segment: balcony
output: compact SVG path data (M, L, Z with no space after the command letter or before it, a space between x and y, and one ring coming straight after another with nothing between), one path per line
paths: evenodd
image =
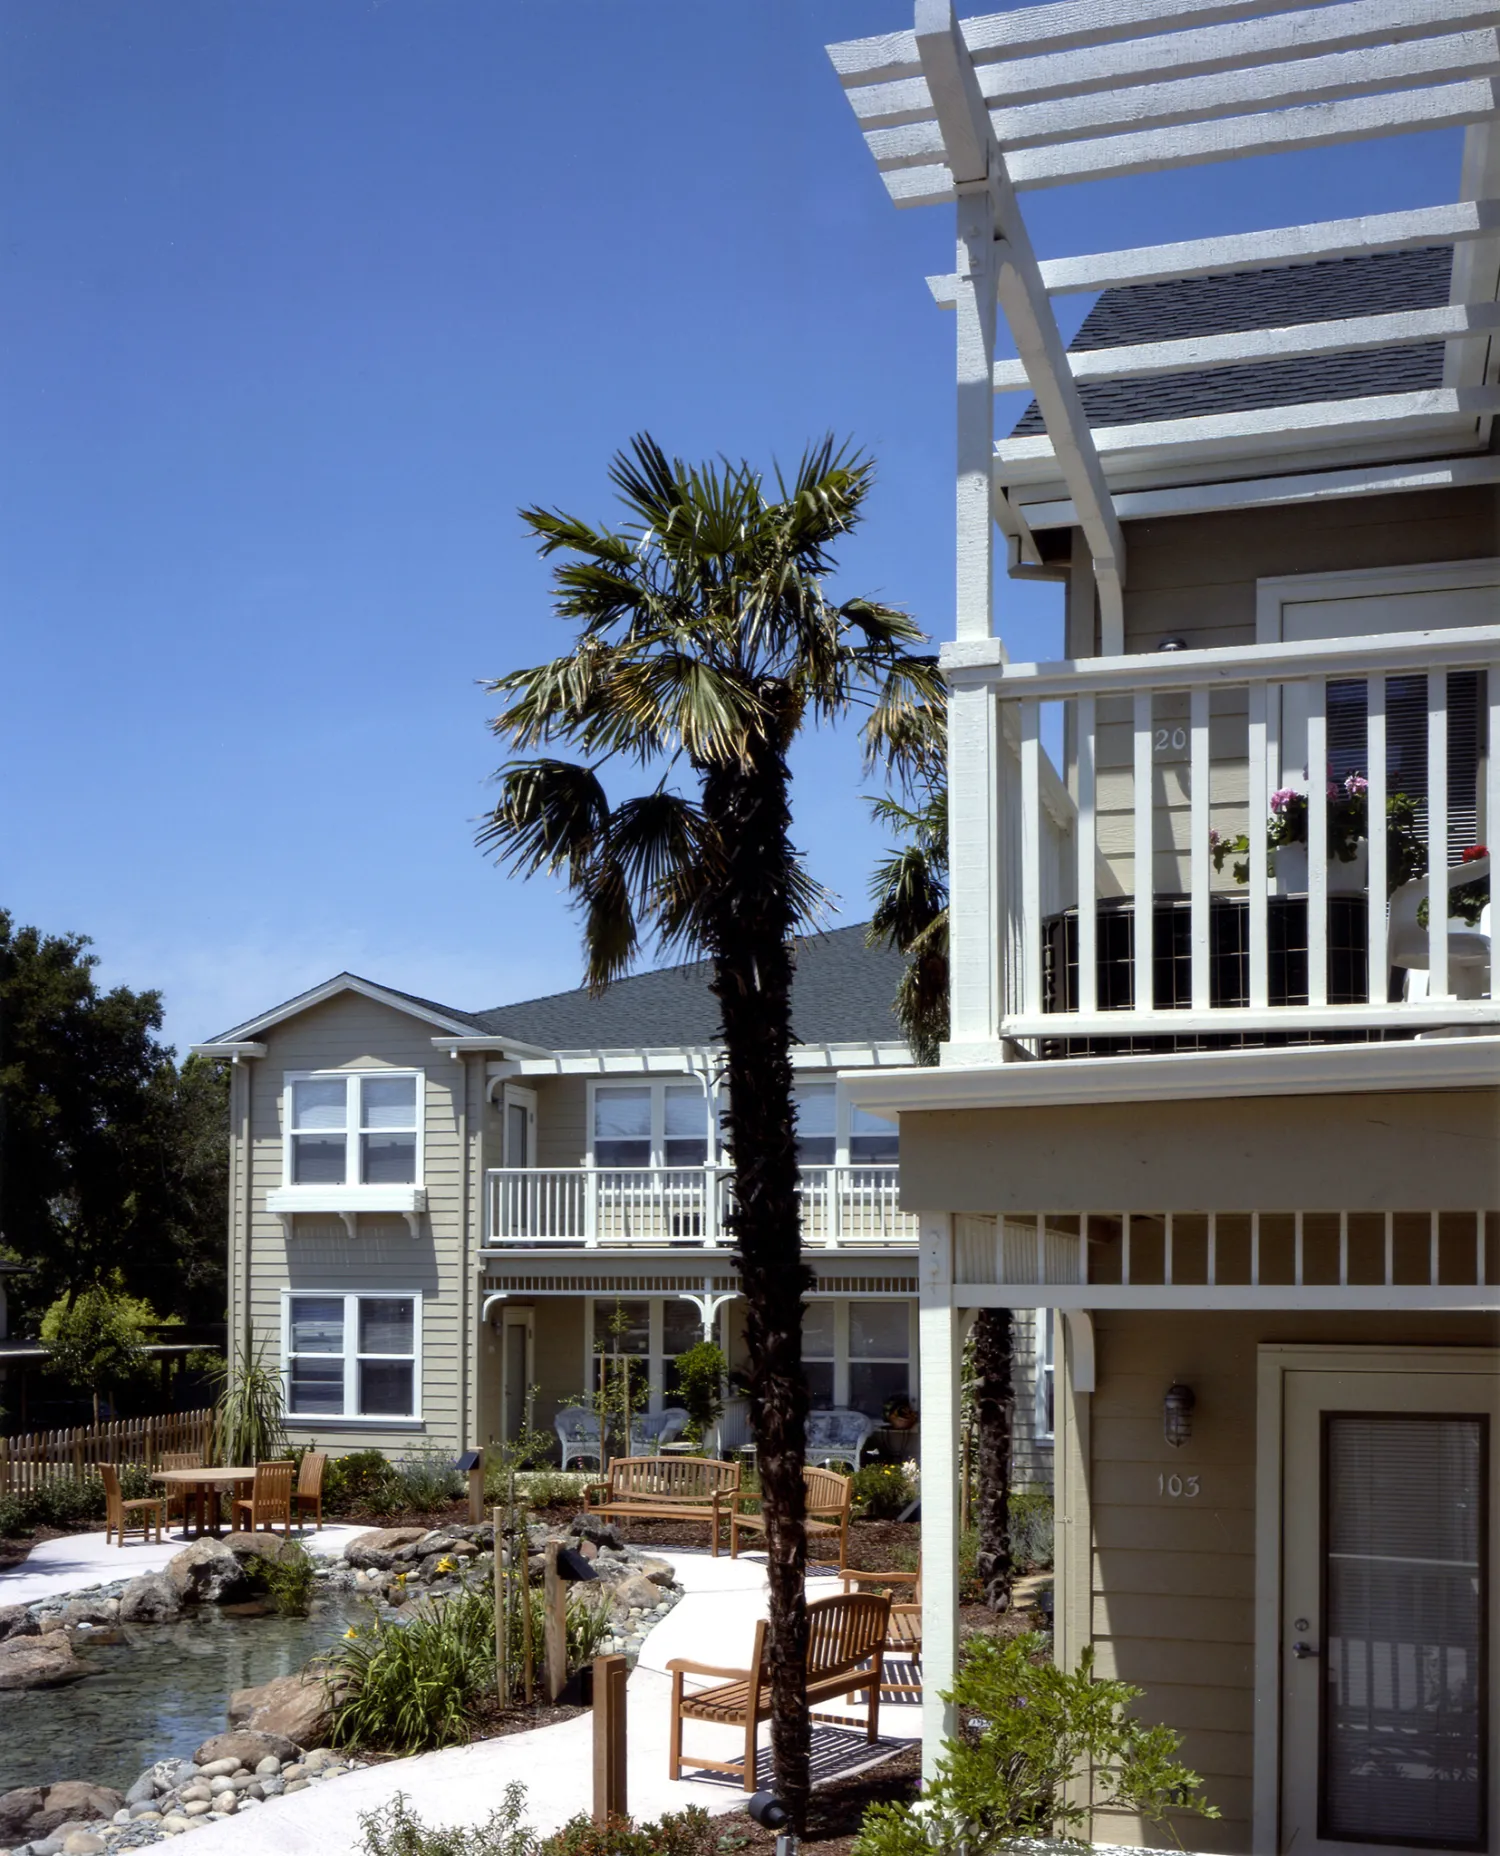
M732 1181L728 1169L712 1166L685 1168L501 1168L486 1173L486 1249L728 1249L733 1243L725 1219L732 1202ZM824 1165L801 1167L799 1192L804 1246L810 1249L912 1247L916 1243L917 1220L899 1209L896 1165Z
M1424 1028L1500 1021L1490 962L1489 862L1482 843L1500 813L1500 760L1486 749L1500 726L1500 631L1480 627L1026 665L950 664L955 686L989 684L1000 706L1000 759L1000 1032L1048 1056L1415 1033Z

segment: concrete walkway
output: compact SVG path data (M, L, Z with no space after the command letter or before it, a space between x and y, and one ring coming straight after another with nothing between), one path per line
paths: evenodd
M285 1856L360 1856L363 1845L358 1819L403 1793L413 1810L429 1823L458 1826L483 1822L499 1806L507 1784L518 1781L527 1788L527 1822L544 1834L592 1807L592 1718L584 1714L556 1725L359 1770L258 1809L188 1833L193 1856L249 1856L260 1851ZM746 1794L735 1780L705 1773L673 1783L666 1776L671 1679L664 1666L674 1656L737 1667L748 1661L755 1623L767 1611L764 1561L652 1549L671 1563L686 1594L648 1637L628 1686L628 1808L639 1822L697 1803L716 1815L739 1808ZM862 1768L920 1733L920 1708L886 1702L881 1708L881 1746L869 1748L862 1732L814 1726L815 1779ZM730 1759L741 1751L741 1735L691 1722L686 1748ZM809 1597L827 1596L839 1589L836 1579L809 1579Z
M35 1545L22 1565L0 1573L0 1605L29 1604L161 1570L195 1537L169 1529L165 1540L145 1542L133 1535L125 1547L106 1542L104 1532L67 1535ZM367 1529L329 1524L318 1530L306 1528L293 1532L312 1555L319 1558L341 1558L346 1543Z

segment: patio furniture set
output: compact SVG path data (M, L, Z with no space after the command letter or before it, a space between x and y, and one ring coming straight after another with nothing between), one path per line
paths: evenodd
M836 1408L810 1412L807 1421L805 1455L808 1462L828 1469L839 1463L857 1470L872 1437L882 1429L881 1422L853 1409ZM571 1406L559 1411L553 1423L561 1445L562 1469L578 1460L592 1460L602 1471L605 1465L600 1413L579 1406ZM682 1447L678 1442L690 1421L687 1410L671 1406L658 1413L638 1413L631 1418L628 1456L632 1458L660 1455Z
M168 1519L180 1517L184 1533L221 1533L220 1492L229 1490L234 1526L252 1531L279 1526L289 1538L292 1525L310 1511L318 1528L322 1527L322 1488L327 1453L308 1451L298 1465L290 1460L263 1462L248 1466L210 1466L194 1453L169 1454L151 1478L165 1486L163 1495L124 1499L117 1464L99 1465L106 1498L106 1539L124 1547L127 1533L139 1532L145 1540L162 1540Z

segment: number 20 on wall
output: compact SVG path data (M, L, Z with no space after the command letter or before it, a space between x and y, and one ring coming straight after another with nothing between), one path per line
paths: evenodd
M1185 1476L1174 1473L1169 1475L1163 1473L1158 1475L1158 1495L1164 1497L1194 1499L1200 1495L1200 1478L1196 1473Z

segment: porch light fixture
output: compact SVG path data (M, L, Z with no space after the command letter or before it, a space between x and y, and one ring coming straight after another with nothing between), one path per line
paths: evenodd
M1196 1398L1192 1388L1180 1382L1175 1382L1168 1389L1163 1400L1163 1429L1166 1442L1174 1448L1181 1448L1189 1439L1192 1432L1192 1415L1196 1405Z

